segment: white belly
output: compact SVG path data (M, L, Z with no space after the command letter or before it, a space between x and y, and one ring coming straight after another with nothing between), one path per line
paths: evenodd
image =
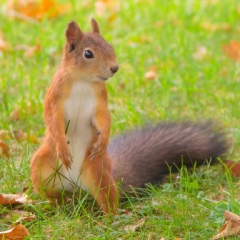
M71 190L75 186L81 187L83 190L84 188L81 183L81 167L83 163L85 157L86 151L92 139L92 120L95 114L95 109L96 105L94 92L91 83L85 82L78 82L73 85L72 90L68 98L65 103L65 124L69 123L66 135L67 141L69 142L68 146L71 153L73 157L73 162L71 165L71 169L67 170L64 166L61 173L66 177L61 179L65 190Z

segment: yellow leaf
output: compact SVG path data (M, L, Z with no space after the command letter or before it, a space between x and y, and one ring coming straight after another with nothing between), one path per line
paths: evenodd
M232 41L229 43L222 46L223 50L226 54L227 55L231 58L236 61L240 61L240 42L236 41Z
M54 0L43 0L39 1L35 0L17 1L15 0L8 4L8 8L13 11L29 17L34 18L38 20L42 20L45 17L53 18L61 15L65 13L70 10L70 5L68 4L61 4ZM16 17L21 17L17 14L13 15Z
M0 140L7 140L11 138L11 135L9 131L7 130L0 130Z

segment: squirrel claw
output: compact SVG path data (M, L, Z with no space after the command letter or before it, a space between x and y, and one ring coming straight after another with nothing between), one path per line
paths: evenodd
M70 166L73 161L73 158L71 154L66 147L66 149L65 149L60 149L62 150L58 152L58 156L61 160L63 164L67 170L72 168Z

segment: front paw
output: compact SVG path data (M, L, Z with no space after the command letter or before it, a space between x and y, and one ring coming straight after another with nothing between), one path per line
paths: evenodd
M73 162L73 158L69 150L67 149L69 148L63 148L58 151L58 156L61 160L63 164L68 171L69 167L71 170L71 163Z
M98 141L94 144L92 149L91 152L90 158L91 160L95 158L94 157L101 154L106 150L108 142L108 140L103 137L99 136L98 139Z

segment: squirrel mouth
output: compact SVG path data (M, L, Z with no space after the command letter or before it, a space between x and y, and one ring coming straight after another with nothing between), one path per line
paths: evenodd
M98 76L100 79L104 81L108 80L109 79L104 77Z

